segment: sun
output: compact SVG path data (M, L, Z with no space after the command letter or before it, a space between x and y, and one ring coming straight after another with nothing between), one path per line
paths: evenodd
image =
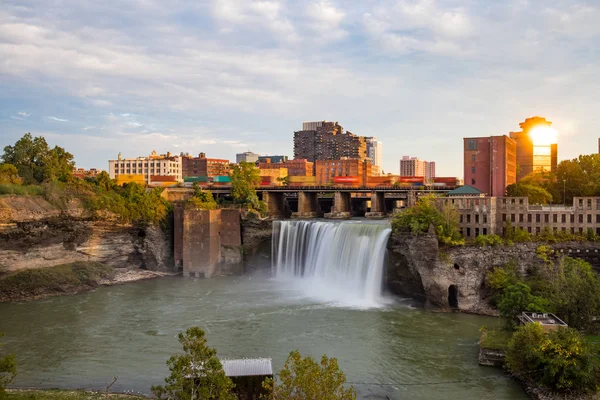
M534 146L548 146L557 143L558 132L554 129L547 126L537 126L530 130L529 134L533 142Z

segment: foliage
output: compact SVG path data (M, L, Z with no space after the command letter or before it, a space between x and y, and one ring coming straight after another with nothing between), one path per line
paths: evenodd
M4 398L6 387L13 382L16 376L17 372L17 366L16 359L13 353L0 357L0 398ZM0 339L4 336L0 331ZM0 349L4 345L0 342Z
M189 327L185 333L179 333L178 338L183 348L184 353L171 356L167 362L171 374L165 380L165 386L153 386L151 390L157 399L182 400L207 400L211 399L220 400L233 400L237 397L231 392L235 385L224 373L221 363L216 354L216 350L207 346L204 331L197 327Z
M0 166L0 184L7 184L18 185L22 184L23 180L21 177L19 177L17 168L13 164L3 163Z
M40 196L44 194L44 188L38 185L31 185L9 184L0 184L0 195L8 195L31 196Z
M552 200L552 195L545 189L541 187L528 184L519 183L515 183L507 186L506 191L508 196L513 197L528 197L530 204L546 204Z
M290 182L289 176L288 176L281 178L282 177L277 178L277 181L281 183L284 186L288 186Z
M62 148L57 146L51 149L43 136L33 138L30 133L27 133L12 146L5 146L2 158L3 162L14 165L18 171L18 175L23 178L24 184L33 184L56 180L67 181L71 179L74 165L73 156Z
M505 242L503 240L500 236L493 234L487 235L483 235L479 234L474 240L474 243L478 246L482 247L485 246L496 246L501 245Z
M563 256L558 262L547 262L535 270L530 280L532 288L541 296L547 299L552 305L554 312L570 326L577 329L591 329L593 318L600 313L600 280L598 276L592 269L589 263L582 260Z
M114 268L97 262L73 262L75 263L64 264L52 267L26 269L0 278L0 298L17 298L25 294L33 295L54 292L63 292L81 286L98 286L100 280L114 277Z
M339 368L337 360L323 355L320 364L310 357L304 357L304 359L297 350L290 353L283 369L280 373L278 382L268 378L262 385L268 391L267 400L303 400L308 399L331 400L356 400L356 393L353 387L345 389L346 376Z
M213 210L217 208L217 203L214 198L211 192L207 190L203 190L201 186L196 183L194 183L193 187L194 193L192 197L188 200L188 204L194 206L195 208L209 210Z
M506 366L511 373L524 379L531 379L546 386L551 389L559 391L584 391L596 389L598 369L598 361L590 344L586 343L580 333L573 329L559 329L546 334L541 326L535 322L519 327L509 342L506 354Z
M6 400L106 400L107 398L113 400L147 400L147 397L130 394L121 394L111 393L107 396L105 393L80 390L69 390L53 389L43 390L14 389L7 391Z
M513 261L501 267L496 267L487 272L486 282L487 286L492 290L491 303L497 306L501 296L506 288L516 284L521 280L518 269L518 264Z
M396 230L408 230L415 234L424 234L428 232L430 226L433 226L439 241L445 244L463 244L464 242L459 231L459 215L456 209L450 205L446 205L440 208L436 205L436 200L435 196L429 195L420 198L415 206L403 210L396 214L392 221L392 227Z
M542 297L536 296L531 294L531 288L526 284L522 282L517 283L506 287L503 292L498 303L498 308L500 316L504 318L507 330L513 329L516 326L517 318L523 311L538 312L548 312L550 307L550 302Z
M232 164L229 176L230 176L232 189L231 189L234 200L237 204L245 205L246 206L252 203L253 199L257 198L255 187L260 184L260 170L252 163L242 162L238 164Z
M480 341L480 347L485 349L496 350L504 350L508 347L508 343L512 336L512 333L505 330L499 329L490 329L483 325L480 329L481 334Z

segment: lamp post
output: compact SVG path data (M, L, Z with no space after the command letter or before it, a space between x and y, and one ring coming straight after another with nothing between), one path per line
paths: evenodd
M563 179L563 205L567 206L566 205L566 179Z

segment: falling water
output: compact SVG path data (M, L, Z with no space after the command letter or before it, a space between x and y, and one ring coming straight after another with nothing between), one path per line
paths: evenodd
M382 303L382 290L383 268L387 243L391 230L389 223L358 221L330 222L316 221L276 221L273 226L272 247L272 268L277 279L290 280L297 284L305 294L322 300L354 306L376 306Z

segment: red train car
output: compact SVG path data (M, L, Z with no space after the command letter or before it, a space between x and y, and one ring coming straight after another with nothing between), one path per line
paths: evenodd
M333 178L333 184L337 186L347 186L356 187L360 186L361 182L361 180L359 176L337 176Z
M424 181L425 181L424 177L410 176L412 177L407 176L403 176L398 179L398 182L403 183L419 184L424 185Z

